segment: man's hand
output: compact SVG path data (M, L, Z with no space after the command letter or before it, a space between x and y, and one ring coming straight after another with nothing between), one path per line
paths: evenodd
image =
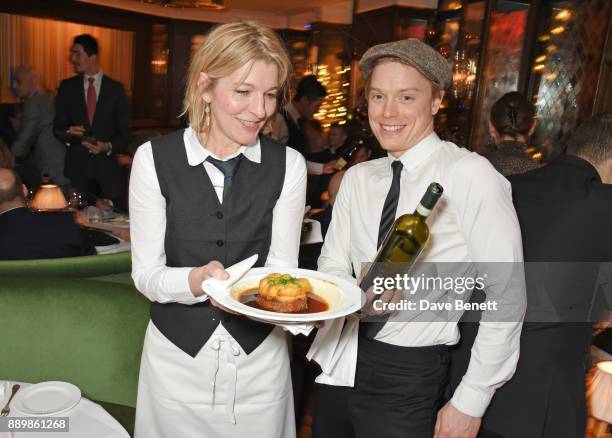
M434 434L434 438L476 438L481 424L481 418L473 417L463 413L454 407L450 401L438 412Z
M404 290L390 289L378 294L373 291L373 286L366 293L366 302L364 306L361 310L361 312L369 316L380 316L382 315L396 313L396 310L387 310L385 306L389 303L398 303L404 298ZM376 309L374 306L374 301L381 301L376 304Z
M82 125L77 125L79 126L70 126L66 132L71 135L76 136L83 136L86 130Z
M332 160L332 161L325 163L323 169L323 174L331 174L335 172L336 170L335 168L336 164L336 160Z
M101 153L105 153L109 151L111 147L110 143L106 142L95 141L82 141L82 145L86 147L90 152L91 153L96 155Z

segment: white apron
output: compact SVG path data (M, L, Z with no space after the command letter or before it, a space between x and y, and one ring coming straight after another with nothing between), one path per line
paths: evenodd
M220 324L197 356L192 358L169 341L150 321L145 338L140 371L136 415L135 438L296 438L291 381L286 336L282 329L276 327L259 347L247 355L224 327Z

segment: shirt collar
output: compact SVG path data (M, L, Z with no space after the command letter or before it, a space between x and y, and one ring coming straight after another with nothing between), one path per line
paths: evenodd
M88 82L88 78L94 78L94 83L98 83L101 81L103 74L102 70L101 69L94 75L88 75L84 74L83 76L85 84L86 83Z
M190 127L185 130L184 136L184 140L188 162L190 166L197 166L201 164L210 156L217 159L220 159L211 152L203 147L200 143L196 133L194 129ZM261 163L261 146L259 138L255 144L247 146L241 146L239 150L236 153L224 158L223 161L228 160L242 153L248 160L258 164Z
M294 123L297 125L299 120L301 117L300 113L298 111L295 107L292 102L288 103L285 108L287 113Z
M408 171L414 170L434 153L439 148L441 141L434 131L418 143L406 151L399 159L402 163L403 167ZM391 169L390 163L398 159L396 158L389 154L388 153L389 165L389 169Z
M580 157L573 155L561 155L555 160L565 165L574 167L584 173L586 179L593 180L601 183L601 177L599 173L595 167L591 163L584 159Z

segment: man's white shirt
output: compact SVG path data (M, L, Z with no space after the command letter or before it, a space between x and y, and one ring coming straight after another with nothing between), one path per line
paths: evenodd
M438 182L444 187L444 194L428 220L431 234L429 243L419 258L420 262L452 262L456 263L485 262L523 262L520 228L512 202L510 183L493 168L485 158L442 140L433 132L402 155L401 191L396 216L413 212L431 182ZM372 261L376 255L378 231L384 203L392 181L391 156L354 166L345 173L333 210L333 215L318 264L320 271L337 275L353 281L352 271L359 277L363 264ZM483 415L495 391L513 375L518 360L521 322L482 322L472 353L470 365L452 400L453 405L466 414L478 417ZM451 345L458 343L459 335L456 321L446 322L388 322L376 336L376 340L400 346L413 347L444 344ZM520 321L524 313L525 301L524 283L519 287L510 287L490 279L485 283L487 298L514 304L521 316L514 321ZM356 359L347 354L346 360Z

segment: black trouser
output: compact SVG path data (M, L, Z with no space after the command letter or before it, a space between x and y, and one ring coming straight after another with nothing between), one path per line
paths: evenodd
M444 398L448 382L448 350L446 346L416 347L400 347L369 339L360 336L355 388L348 388L319 385L318 397L313 421L313 438L432 438L438 411L444 402Z
M117 162L115 155L100 157L91 155L88 160L73 163L71 166L75 167L79 170L63 171L70 180L72 187L88 194L88 201L90 204L95 203L95 198L105 198L113 201L114 206L122 210L127 211L127 193L125 181L125 170L121 168ZM66 167L71 162L66 155Z

